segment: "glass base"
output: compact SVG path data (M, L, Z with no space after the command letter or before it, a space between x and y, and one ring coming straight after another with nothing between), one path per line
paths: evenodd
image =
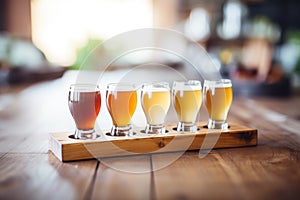
M86 130L82 130L76 129L75 131L74 138L77 139L95 139L97 137L96 133L94 129Z
M163 125L155 125L147 124L145 131L145 133L150 134L165 134L166 132L165 126Z
M189 132L194 133L198 131L198 128L196 124L195 123L191 123L179 122L177 126L177 131L180 132Z
M113 136L129 136L133 135L132 128L130 125L128 126L113 126L110 133L112 137Z
M211 129L218 129L227 130L228 128L228 123L225 122L227 121L220 121L209 119L208 124L208 128Z

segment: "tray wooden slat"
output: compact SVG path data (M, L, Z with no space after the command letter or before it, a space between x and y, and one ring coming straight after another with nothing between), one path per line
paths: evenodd
M200 130L196 133L179 133L173 130L176 125L168 125L167 129L170 133L163 135L150 135L142 134L138 129L136 135L129 137L114 137L108 136L104 133L101 133L101 137L94 140L77 140L68 137L73 133L50 133L50 142L49 149L62 161L71 161L88 159L109 157L131 155L168 152L205 149L211 149L237 147L253 146L257 145L257 129L247 127L236 124L230 124L229 130L224 131L210 130L200 124Z

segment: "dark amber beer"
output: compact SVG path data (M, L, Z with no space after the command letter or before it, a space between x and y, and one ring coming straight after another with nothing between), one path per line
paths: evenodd
M100 110L101 104L101 97L99 88L95 85L83 84L72 84L69 91L68 102L69 108L76 125L75 137L79 139L84 139L89 137L94 132L94 128L95 122Z

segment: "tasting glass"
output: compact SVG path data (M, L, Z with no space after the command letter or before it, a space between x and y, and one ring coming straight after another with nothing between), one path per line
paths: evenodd
M175 108L179 121L177 127L177 131L180 132L190 132L194 133L197 132L198 128L196 122L197 116L199 112L202 102L202 89L201 82L197 80L190 80L188 81L183 82L175 81L173 84L172 92L173 100L173 104Z
M68 102L69 109L75 122L76 126L74 137L76 139L94 139L96 136L94 128L95 122L100 110L101 104L101 99L100 90L97 85L89 84L72 84L69 89Z
M106 104L113 122L113 126L110 132L111 136L129 136L133 134L131 122L131 119L136 109L137 103L137 96L136 85L129 83L112 83L108 84L106 92Z
M145 83L142 85L141 98L142 107L146 117L147 121L147 123L145 131L147 134L162 134L166 133L165 124L165 118L169 108L171 99L170 94L170 90L169 83L165 82L156 82L152 83Z
M209 115L208 126L209 129L221 129L225 130L228 129L227 117L232 101L232 85L231 80L227 79L223 79L214 81L208 80L204 80L203 94L205 105L207 109Z

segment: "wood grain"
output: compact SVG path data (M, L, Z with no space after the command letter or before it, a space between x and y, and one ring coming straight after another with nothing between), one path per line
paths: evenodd
M154 172L156 199L254 199L297 199L300 195L299 186L300 182L299 161L299 152L295 155L291 155L289 149L280 149L272 147L262 146L251 148L221 149L212 151L204 158L199 158L195 152L187 152L174 162L170 162L170 165L160 170ZM157 154L153 156L153 166L158 166L165 162L171 156L168 154ZM163 186L168 184L168 188Z
M76 162L63 164L56 159L52 154L7 154L1 158L0 179L0 199L76 199L83 199L91 182L97 162L98 161L88 161L84 163Z
M170 165L154 172L155 188L156 199L241 199L242 195L239 190L239 185L234 183L232 180L232 174L228 174L224 165L219 160L217 150L213 150L205 157L201 159L198 156L198 152L187 152L182 156L178 158L175 162L169 162ZM152 156L154 169L171 156L177 156L172 154L160 154Z
M229 121L258 130L258 145L252 147L217 149L209 151L196 151L168 153L160 153L138 156L130 156L70 162L62 162L48 150L48 132L64 132L71 133L74 129L74 123L67 107L67 87L76 80L77 72L68 71L62 79L32 85L10 92L1 92L0 102L4 94L9 96L10 102L0 109L0 199L166 199L282 199L300 199L299 189L300 181L300 134L299 130L300 118L300 95L282 99L242 97L235 97L229 114ZM100 125L111 126L109 114L103 109L100 114ZM202 105L199 119L202 123L207 121L207 111ZM107 74L104 81L115 81L116 74L112 71ZM173 111L168 116L172 123L176 123L177 118ZM145 173L127 173L128 170L138 172L145 171ZM88 74L94 76L98 76L97 72ZM123 148L131 148L123 146L118 145Z
M250 109L245 112L236 112L234 113L238 118L247 122L253 126L255 125L260 131L259 138L259 144L267 144L271 146L285 147L290 148L296 150L300 150L300 144L299 129L297 129L300 123L297 119L294 124L288 124L289 119L288 117L283 121L276 121L270 120L262 113L257 113L254 109ZM235 106L238 109L246 106L239 103L241 102L237 102ZM300 114L300 109L299 112Z
M128 156L130 157L109 158L101 159L99 168L97 172L97 177L94 185L92 199L96 199L121 200L126 199L130 200L139 199L154 199L151 196L151 173L150 156Z
M112 137L104 135L94 140L76 140L70 138L70 133L52 133L50 140L50 150L62 161L67 161L87 159L108 157L126 155L169 152L201 149L214 148L227 148L231 147L254 146L257 144L257 130L234 124L231 124L229 130L222 131L218 130L210 130L200 125L200 130L196 133L178 133L172 129L175 125L166 126L170 133L163 135L146 135L146 134L127 137Z
M288 148L270 146L266 145L262 145L255 148L231 149L227 151L220 150L218 151L221 162L225 164L232 177L234 182L239 186L239 190L243 197L250 197L256 199L298 199L300 195L299 185L300 183L300 175L299 166L300 168L299 152L296 152Z

